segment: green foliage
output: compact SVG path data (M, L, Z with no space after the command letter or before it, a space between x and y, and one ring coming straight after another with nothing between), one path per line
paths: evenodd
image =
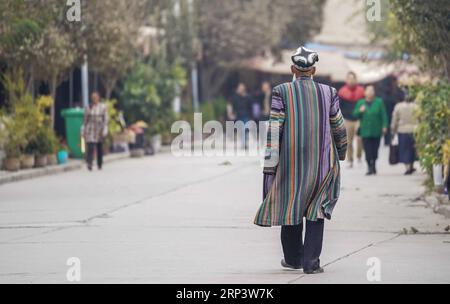
M443 160L443 148L447 140L450 140L450 84L445 84L416 86L411 88L411 93L415 98L417 105L418 103L419 110L417 114L420 122L416 132L416 143L422 166L426 169L430 176L432 175L432 169L434 164L442 164Z
M448 51L450 48L450 2L446 0L390 0L391 16L389 20L388 27L393 48L398 51L407 52L416 56L425 67L429 68L433 68L442 73L442 75L448 79L450 75L450 55Z
M4 131L6 135L5 138L6 142L3 147L7 157L10 158L15 158L20 156L23 150L27 144L26 133L27 133L26 126L17 120L12 117L8 116L3 113L0 117L1 123L4 127Z
M121 96L123 108L127 122L132 123L139 121L145 121L149 126L148 131L150 135L160 134L169 131L171 126L175 119L172 107L172 103L175 97L179 94L180 88L186 84L186 73L179 65L169 65L163 60L154 59L146 63L140 63L135 66L129 75L125 80Z
M109 134L112 135L119 133L123 131L122 120L123 115L121 111L120 111L116 108L117 102L117 100L113 99L109 100L106 100L102 101L106 104L108 111L108 115L109 119L108 126Z
M30 154L42 156L55 153L57 152L59 143L58 144L58 139L55 134L53 130L47 126L41 126L35 133L32 139L30 140L25 148L25 154Z
M0 114L0 123L4 126L5 142L5 151L8 157L17 157L24 153L30 154L39 153L45 154L54 152L57 148L58 144L58 140L54 132L50 127L50 118L46 112L53 103L53 99L48 97L41 97L35 102L30 94L26 91L23 79L19 71L17 79L10 74L5 75L3 82L9 97L7 108Z
M2 150L7 141L7 133L4 125L1 118L2 116L1 112L0 115L0 150Z

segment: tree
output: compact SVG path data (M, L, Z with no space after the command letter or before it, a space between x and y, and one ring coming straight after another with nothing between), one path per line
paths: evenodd
M33 78L33 65L36 59L35 55L36 47L39 41L48 18L48 11L42 5L41 1L34 3L17 0L5 0L0 2L0 58L7 64L11 71L22 71L25 78L27 88L31 89Z
M450 80L450 55L449 51L450 47L450 2L445 0L435 0L431 1L423 0L390 0L390 7L391 12L387 26L387 30L393 49L402 52L406 52L413 55L428 69L434 69L445 78Z
M35 60L33 64L37 79L42 81L48 83L50 94L53 100L56 100L56 92L58 87L63 80L68 71L73 65L75 61L76 55L75 49L69 35L61 30L56 24L48 25L44 31L36 48L35 55ZM55 118L55 103L53 102L51 109L51 121L53 127Z
M423 0L383 0L382 3L383 18L385 22L372 22L368 23L368 29L370 33L376 41L387 42L389 54L389 58L396 59L401 58L405 52L411 55L426 69L436 71L445 78L450 79L450 54L448 51L450 47L450 3L445 0L435 0L431 1Z
M0 4L2 21L0 27L0 55L7 63L10 71L23 71L23 76L26 82L27 89L33 93L33 85L36 80L48 83L52 99L56 98L56 90L67 70L73 65L75 57L74 48L69 35L65 30L63 14L65 6L61 1L53 0L30 2L15 0L6 0ZM52 124L54 121L54 104L51 110Z
M71 24L70 26L73 38L78 48L78 52L79 56L78 61L82 63L84 55L87 55L89 61L90 69L102 75L101 80L106 92L106 98L109 99L118 80L125 75L129 68L133 66L134 61L137 56L137 43L140 25L143 25L145 13L143 9L147 2L140 0L132 1L110 0L108 1L83 1L82 6L82 22Z

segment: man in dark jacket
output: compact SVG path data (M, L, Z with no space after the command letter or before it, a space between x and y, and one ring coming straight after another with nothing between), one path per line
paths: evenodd
M252 100L251 96L247 93L247 89L244 83L240 83L237 87L235 94L231 97L231 117L237 121L242 122L246 125L251 120L252 116ZM242 148L247 148L247 132L245 127L240 135L239 134Z

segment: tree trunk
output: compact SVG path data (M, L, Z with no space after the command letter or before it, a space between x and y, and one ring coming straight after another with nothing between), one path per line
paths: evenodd
M113 91L112 87L106 86L105 87L105 97L108 101L109 100L111 99L112 91Z
M24 77L28 79L26 79L26 88L27 92L29 92L33 99L34 100L35 100L35 96L34 79L34 70L31 66L30 71L28 77Z
M222 87L227 79L229 75L229 71L227 70L220 69L216 67L207 67L206 68L204 64L201 68L201 85L200 83L201 91L201 101L211 101L211 99L218 96Z
M105 79L101 78L101 81L105 89L105 99L110 100L114 89L117 82L117 78L110 77L112 78L108 79Z
M446 79L449 80L450 80L450 55L446 54L447 55L442 55L442 62L445 75Z

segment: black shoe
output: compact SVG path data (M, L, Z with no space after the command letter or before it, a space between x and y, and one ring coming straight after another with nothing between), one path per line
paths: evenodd
M373 170L373 167L371 166L369 166L368 171L366 174L366 176L371 176L375 174Z
M87 167L89 171L92 171L92 169L93 171L92 166L89 166Z
M318 267L318 268L310 270L304 270L304 273L309 275L318 274L324 273L324 269L322 267Z
M288 262L287 264L283 258L281 261L281 266L287 270L301 270L302 268L302 266L294 266L288 264Z

